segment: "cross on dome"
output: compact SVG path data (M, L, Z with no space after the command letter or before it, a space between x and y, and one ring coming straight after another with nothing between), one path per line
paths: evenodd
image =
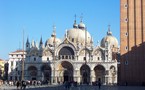
M107 35L112 35L112 33L110 29L111 25L109 23L108 28L108 30Z
M83 13L82 12L80 17L81 21L82 22L83 17Z

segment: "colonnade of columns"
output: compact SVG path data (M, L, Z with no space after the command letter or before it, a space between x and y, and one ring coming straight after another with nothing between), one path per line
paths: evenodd
M102 75L101 78L100 76L102 84L104 84L105 85L115 83L113 84L117 83L117 75L113 77L108 74L104 74L106 75ZM64 81L64 76L62 75L57 74L59 73L54 74L57 76L53 76L52 74L52 77L51 82L56 83L63 83ZM81 83L82 81L82 75L80 75L80 70L76 70L75 69L74 74L72 78L74 79L70 79L76 82ZM95 71L93 70L91 70L90 77L90 82L89 80L90 83L93 82L97 81L98 79L95 74ZM114 77L114 81L113 79Z
M112 76L110 72L109 74L109 71L110 70L104 71L105 73L99 76L97 76L96 71L93 69L92 69L89 71L90 75L86 77L89 77L89 80L87 80L91 83L92 82L98 81L98 78L100 78L102 83L104 84L117 83L117 75ZM64 70L56 70L56 67L55 69L53 65L51 71L50 75L50 79L49 79L50 81L48 82L55 83L63 83L64 81ZM83 76L82 74L81 76L81 72L80 70L82 69L75 69L70 77L68 76L70 82L72 80L76 82L81 83L83 79L82 80ZM36 75L37 80L43 80L44 76L43 77L42 72L39 68L37 71L37 75ZM30 76L30 72L27 70L25 70L25 74L24 77L25 75L25 80L32 80L33 77L36 77L34 76ZM106 73L107 71L108 73Z
M55 71L55 77L53 72L52 71L51 75L50 79L51 78L49 82L54 83L63 83L64 81L63 70L62 72L58 71ZM105 84L117 83L117 75L113 76L109 75L110 74L107 74L103 75L100 77L103 85L104 84L107 85ZM80 70L75 70L74 73L70 79L76 82L81 83L82 81L82 75L80 74ZM96 71L92 70L90 72L90 81L88 82L91 82L89 83L94 82L98 80L95 74L95 72ZM45 77L43 75L42 77L42 72L39 70L36 77L37 77L37 80L43 80L41 79ZM25 74L25 80L30 80L34 77L32 76L28 76L28 73L30 72L26 71Z

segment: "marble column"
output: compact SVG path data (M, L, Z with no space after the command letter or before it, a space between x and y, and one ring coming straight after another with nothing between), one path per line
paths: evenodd
M95 77L96 79L95 72L94 70L93 70L91 70L91 82L95 82L96 81Z

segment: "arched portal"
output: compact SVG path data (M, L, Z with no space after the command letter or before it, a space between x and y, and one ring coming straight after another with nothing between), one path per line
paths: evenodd
M36 80L37 78L37 73L38 71L36 67L35 66L31 66L29 67L28 68L28 73L31 79L32 80Z
M111 66L110 69L110 74L111 78L109 83L113 83L112 84L116 83L116 70L115 66Z
M89 84L90 80L90 67L88 65L84 64L85 65L82 65L80 69L80 73L82 77L82 80L81 80L83 84Z
M64 82L69 81L67 82L73 81L73 67L71 63L67 61L63 61L59 64L58 69L58 74L59 74L58 78L58 82Z
M66 46L62 48L61 49L59 52L59 59L74 59L74 52L72 48L67 46Z
M48 65L44 65L41 67L42 75L42 81L51 82L51 67Z
M96 79L96 81L100 81L101 83L105 83L105 69L102 65L98 65L94 68Z

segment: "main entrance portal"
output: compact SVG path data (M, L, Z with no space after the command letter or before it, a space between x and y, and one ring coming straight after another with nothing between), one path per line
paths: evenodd
M58 74L59 74L58 78L58 82L64 82L69 81L67 82L73 81L73 67L71 63L67 61L62 61L58 68Z
M69 81L70 76L69 78L69 72L66 70L65 70L63 75L64 79L64 83L65 81Z

